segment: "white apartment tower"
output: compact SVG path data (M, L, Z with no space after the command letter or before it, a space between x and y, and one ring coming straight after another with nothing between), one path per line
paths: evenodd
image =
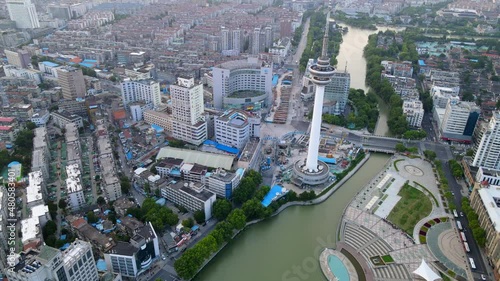
M260 52L260 37L261 29L259 28L255 28L252 35L252 39L251 54L259 54Z
M60 281L78 281L82 280L91 281L98 281L99 279L97 268L92 252L92 248L90 244L80 240L75 240L67 249L63 251L44 245L41 246L39 251L31 249L26 250L18 257L18 264L10 270L4 272L9 280L26 281L51 280Z
M40 28L40 24L34 3L31 2L31 0L7 0L6 3L10 18L13 22L14 20L17 28L28 29L36 28Z
M343 113L347 104L350 86L350 74L346 72L334 72L334 75L329 79L331 79L330 83L325 86L325 91L324 98L326 102L336 102L336 107L334 113L335 115L339 115Z
M420 129L424 114L423 103L417 100L412 100L410 101L404 101L402 106L403 108L403 112L406 116L409 126Z
M478 167L484 167L489 169L493 169L500 170L500 112L495 112L484 132L480 141L475 148L475 153L472 165Z
M221 50L224 51L229 50L231 49L230 38L230 32L228 28L222 27L221 30Z
M446 107L442 120L438 121L439 129L441 134L441 138L444 140L461 141L470 142L478 119L480 114L480 108L473 103L467 102L455 102L450 100Z
M126 107L130 102L140 101L144 101L145 103L152 104L152 106L158 106L161 102L160 87L159 83L151 80L145 80L135 81L127 80L121 83L121 90L123 102Z
M240 29L236 29L232 31L232 49L241 52L241 31Z
M204 110L203 95L203 88L202 84L195 85L194 78L181 78L179 77L176 85L171 85L170 88L172 107L173 121L173 136L176 138L195 145L199 145L207 139L207 125L203 114Z

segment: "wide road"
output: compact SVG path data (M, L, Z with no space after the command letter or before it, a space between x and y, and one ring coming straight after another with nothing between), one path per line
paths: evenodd
M480 280L480 274L484 274L488 275L479 247L473 237L470 229L468 220L466 216L459 216L456 220L461 222L464 230L464 233L467 239L467 243L469 244L470 251L467 255L467 258L473 258L476 266L476 270L472 269L473 275L476 280ZM447 161L443 161L443 169L451 191L454 193L454 201L458 213L462 215L462 210L461 203L463 196L461 192L462 186L458 184L455 178L452 174Z

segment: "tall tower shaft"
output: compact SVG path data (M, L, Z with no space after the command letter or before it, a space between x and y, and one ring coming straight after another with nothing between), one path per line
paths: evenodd
M328 41L329 26L330 12L327 12L327 18L325 32L323 39L322 52L316 63L310 66L309 71L311 75L311 82L316 85L313 112L307 158L306 160L305 169L310 172L318 172L318 156L321 133L322 113L323 102L324 98L325 86L330 83L331 78L334 74L334 68L330 64L330 60L327 54L329 39Z

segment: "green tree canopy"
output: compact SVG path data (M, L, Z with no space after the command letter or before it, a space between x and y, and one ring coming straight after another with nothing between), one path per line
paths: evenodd
M241 230L246 224L246 217L244 211L241 209L235 209L228 215L227 220L235 229Z
M231 211L232 209L232 205L228 200L224 199L219 199L214 202L213 207L213 211L212 211L215 218L220 221L225 220L228 215Z

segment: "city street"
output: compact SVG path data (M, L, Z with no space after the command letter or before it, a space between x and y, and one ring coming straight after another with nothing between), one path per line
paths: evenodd
M466 216L461 216L456 219L460 221L464 229L464 233L467 239L469 245L470 251L466 256L473 258L477 269L471 269L476 279L480 279L480 274L484 274L488 275L487 269L480 252L480 249L476 242L472 236L472 232L469 227L469 223ZM454 202L458 213L462 213L461 201L463 197L462 192L462 187L456 180L453 176L447 161L442 161L443 165L443 170L448 181L449 186L451 190L454 194Z

